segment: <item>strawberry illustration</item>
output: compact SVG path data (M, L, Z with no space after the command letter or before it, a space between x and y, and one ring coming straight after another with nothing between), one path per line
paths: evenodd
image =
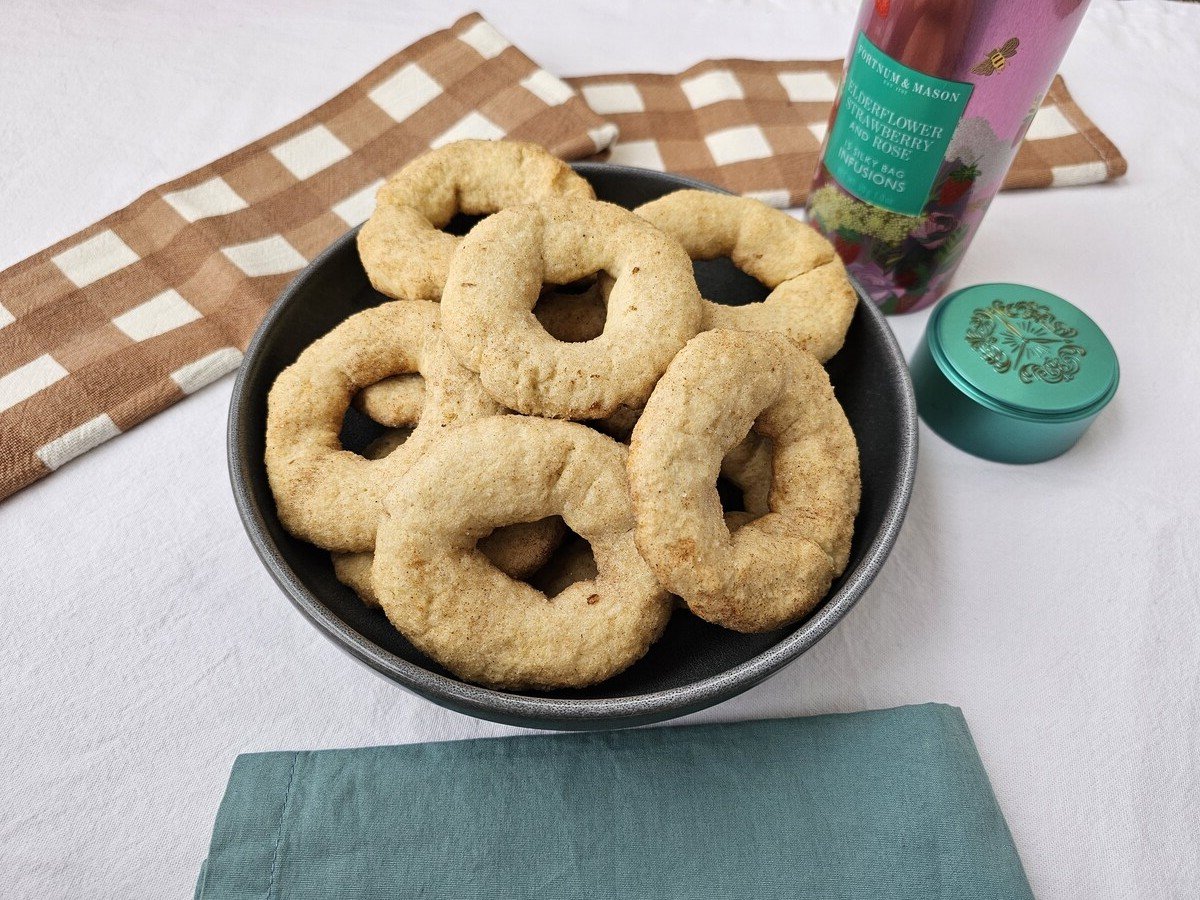
M882 18L887 18L890 12L891 0L875 0L874 4L876 12Z
M835 234L833 240L834 248L837 253L845 264L850 264L856 259L861 251L861 244L850 239L840 234Z
M964 165L953 171L940 186L937 197L937 202L941 205L951 205L957 202L970 190L980 173L977 167L973 165Z

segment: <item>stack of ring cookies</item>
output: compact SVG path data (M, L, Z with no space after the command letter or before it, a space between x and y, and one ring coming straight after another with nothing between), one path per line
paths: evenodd
M677 191L632 211L597 200L589 183L540 147L518 142L460 141L416 158L380 188L375 212L357 235L367 277L387 301L351 316L304 350L272 385L264 459L280 522L289 533L330 552L336 576L381 613L419 650L460 679L509 691L581 688L611 678L645 655L678 606L719 626L746 633L780 629L809 615L847 565L860 493L858 446L822 365L841 348L857 299L830 244L805 224L753 200L699 191ZM729 308L700 297L692 261L724 257L770 290L766 300ZM359 454L343 447L340 436L350 407L378 423L381 435ZM446 229L460 214L482 218L461 238Z

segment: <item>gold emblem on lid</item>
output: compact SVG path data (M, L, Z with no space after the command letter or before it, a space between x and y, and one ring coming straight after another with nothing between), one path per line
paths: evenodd
M977 308L972 315L966 335L966 342L1000 375L1014 370L1022 382L1028 384L1037 379L1049 384L1071 381L1080 370L1080 358L1086 355L1086 349L1075 341L1078 331L1057 319L1046 305L1030 301L1005 303L997 298L990 307Z

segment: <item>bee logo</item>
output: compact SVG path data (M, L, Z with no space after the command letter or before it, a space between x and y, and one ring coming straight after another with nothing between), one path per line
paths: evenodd
M969 71L981 76L988 76L1003 69L1007 65L1007 60L1016 55L1019 42L1018 38L1014 37L1008 40L1001 46L990 51L984 59Z

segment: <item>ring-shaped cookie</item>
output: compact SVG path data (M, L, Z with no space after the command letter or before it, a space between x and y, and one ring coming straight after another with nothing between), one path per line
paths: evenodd
M372 550L383 499L394 480L441 433L461 423L505 411L485 392L477 376L457 363L437 329L438 305L421 301L395 301L357 313L305 349L296 361L279 375L269 394L265 462L280 521L291 534L329 550L359 552ZM399 448L381 459L371 460L342 448L339 437L346 411L356 393L385 377L420 372L425 378L425 403L417 428Z
M781 331L824 363L841 348L858 300L842 263L829 242L809 225L757 200L699 190L679 190L636 208L635 212L680 242L693 261L728 256L734 265L772 290L763 302L732 306L705 300L702 330L721 328L749 331Z
M768 631L795 622L815 606L847 563L860 494L859 460L854 436L822 366L781 334L717 330L699 334L679 353L659 383L635 429L631 444L628 467L637 520L637 546L662 583L704 619L741 632ZM768 513L729 533L715 485L723 457L752 429L770 438L775 452Z
M534 202L548 197L595 198L591 185L566 164L536 144L511 141L498 142L472 139L453 142L414 159L378 189L374 213L361 228L357 239L360 256L372 285L387 297L439 301L451 258L461 239L442 230L456 214L483 215L514 205Z
M342 448L339 437L347 409L357 391L388 376L422 372L426 341L438 318L438 305L424 302L392 302L354 314L304 350L293 364L279 374L269 393L265 457L267 473L281 523L291 534L329 550L360 551L371 550L387 484L415 459L416 432L395 451L375 461Z
M570 419L603 418L622 405L641 408L672 357L700 327L701 303L689 259L678 243L629 211L609 203L594 201L549 200L539 204L503 210L478 224L464 240L453 259L442 302L442 323L446 337L459 361L478 374L488 392L508 408L527 414ZM600 270L613 277L604 330L597 338L581 343L559 342L544 329L533 314L543 283L568 284Z
M500 570L514 579L524 579L537 572L550 561L566 533L565 524L556 516L537 521L517 523L497 529L478 541L478 549ZM335 575L340 581L353 589L367 606L377 607L379 603L371 578L374 553L369 552L335 552L331 554ZM372 460L381 459L401 447L411 435L412 428L395 428L385 433L366 447L361 455ZM415 425L420 413L411 421Z
M467 424L443 436L402 476L387 499L378 534L373 578L380 602L390 621L418 648L460 678L501 689L545 689L587 686L615 675L639 659L662 632L672 609L666 594L636 550L625 462L626 448L580 424L512 416L498 416ZM478 535L515 521L531 521L559 514L573 531L591 544L597 569L596 578L570 585L552 599L525 583L512 580L495 568L474 546Z

